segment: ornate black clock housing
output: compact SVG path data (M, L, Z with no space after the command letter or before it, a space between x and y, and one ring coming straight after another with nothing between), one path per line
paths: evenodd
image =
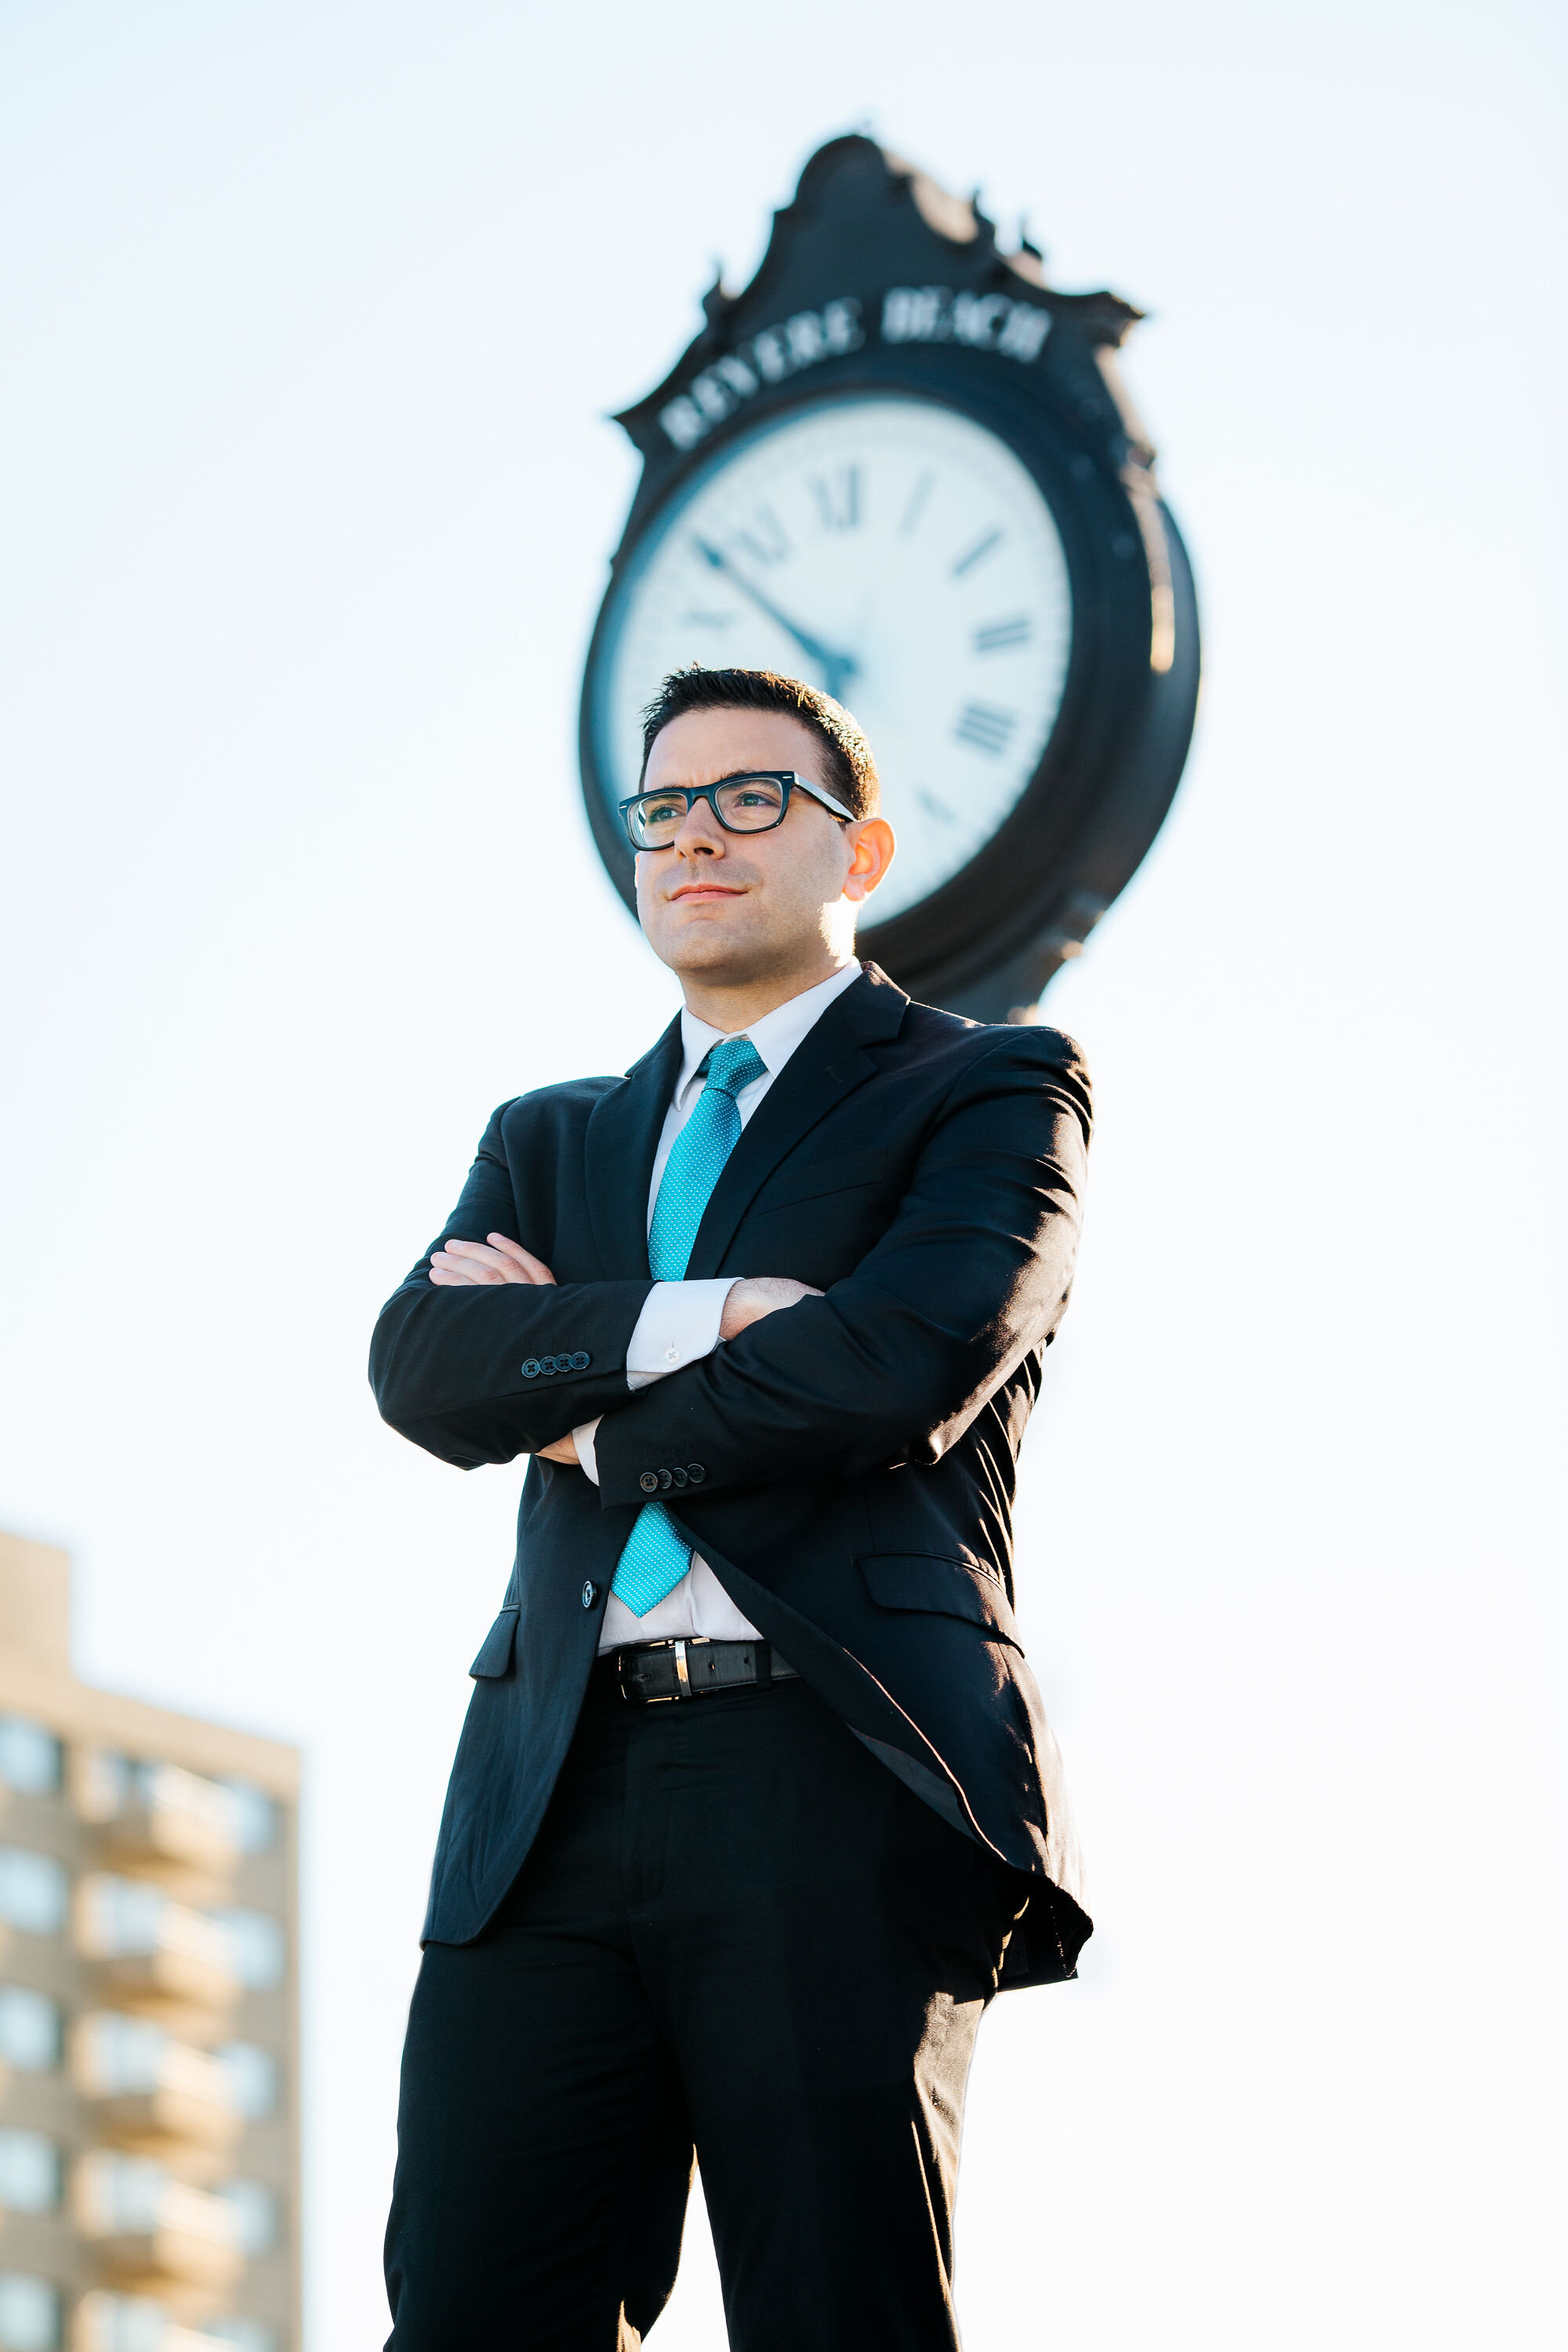
M1190 742L1200 674L1196 606L1186 553L1153 479L1153 452L1119 383L1113 355L1140 313L1110 292L1067 296L1047 286L1035 249L1004 255L984 215L858 135L833 141L811 159L749 288L705 297L706 324L663 384L619 418L646 461L585 665L580 733L584 792L597 846L629 906L634 862L615 804L637 786L637 712L667 670L688 661L776 667L827 688L858 716L875 749L900 851L860 933L860 946L915 996L984 1020L1019 1019L1136 870L1171 803Z

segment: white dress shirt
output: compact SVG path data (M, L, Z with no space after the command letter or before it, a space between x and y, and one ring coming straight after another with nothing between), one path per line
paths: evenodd
M634 1391L708 1354L717 1346L724 1303L736 1278L655 1283L628 1344L627 1384ZM695 1636L726 1640L757 1639L757 1630L743 1617L700 1555L694 1554L690 1570L668 1594L639 1619L611 1593L600 1635L600 1652L640 1642ZM853 961L833 976L771 1011L743 1032L766 1066L735 1098L743 1129L784 1066L828 1005L860 977L861 966ZM653 1167L647 1211L648 1225L669 1153L703 1089L698 1073L703 1058L728 1035L684 1009L680 1016L683 1050L680 1074L664 1121ZM597 1417L573 1431L580 1465L598 1484L595 1448Z

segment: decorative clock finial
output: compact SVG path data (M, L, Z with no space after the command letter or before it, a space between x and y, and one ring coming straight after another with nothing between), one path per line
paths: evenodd
M707 326L710 331L718 331L733 302L733 298L726 292L723 282L723 264L715 258L713 282L700 299Z

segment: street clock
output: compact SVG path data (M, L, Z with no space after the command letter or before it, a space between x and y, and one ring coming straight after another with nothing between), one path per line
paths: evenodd
M859 136L836 140L813 156L750 287L707 296L705 327L662 385L620 417L645 465L588 653L579 731L584 793L596 845L623 898L633 904L633 858L616 806L638 786L642 711L668 671L690 664L773 668L826 689L851 711L872 744L900 851L859 933L859 947L915 996L984 1020L1021 1016L1137 868L1172 801L1191 738L1200 667L1195 599L1183 544L1153 480L1153 453L1120 385L1112 355L1141 314L1112 294L1064 295L1047 286L1034 248L1005 256L985 216Z

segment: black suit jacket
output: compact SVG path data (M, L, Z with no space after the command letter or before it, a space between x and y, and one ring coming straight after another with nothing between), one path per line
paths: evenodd
M453 1769L433 1873L426 1939L461 1944L480 1933L530 1850L575 1726L617 1558L642 1503L657 1492L741 1609L863 1741L928 1802L1017 1872L1028 1905L1009 1950L1005 1984L1068 1976L1089 1928L1058 1757L1013 1614L1012 1507L1017 1451L1071 1280L1091 1117L1087 1073L1072 1041L1046 1027L982 1027L911 1002L871 965L809 1031L749 1121L711 1196L692 1250L688 1276L788 1275L824 1290L636 1395L626 1384L626 1348L650 1287L646 1210L655 1150L681 1063L679 1022L624 1076L576 1080L518 1097L495 1112L445 1236L508 1233L551 1265L557 1286L437 1287L423 1257L381 1312L370 1371L382 1414L412 1441L464 1469L534 1451L597 1414L597 1488L579 1468L531 1461L522 1493L516 1559L502 1610L471 1669L477 1684Z

